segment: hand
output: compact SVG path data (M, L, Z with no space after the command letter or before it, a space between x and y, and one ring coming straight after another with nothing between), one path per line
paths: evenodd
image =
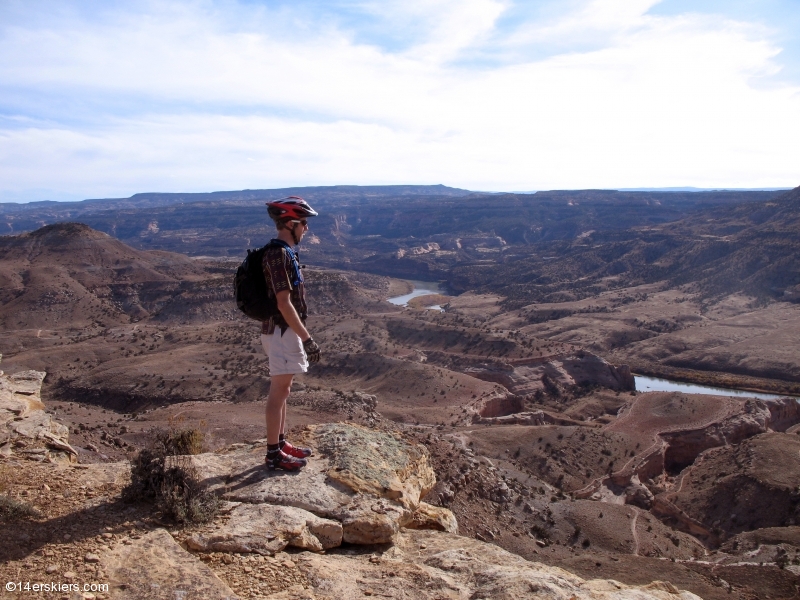
M303 347L307 356L309 363L315 363L319 362L321 356L321 352L320 348L316 342L310 337L303 342Z

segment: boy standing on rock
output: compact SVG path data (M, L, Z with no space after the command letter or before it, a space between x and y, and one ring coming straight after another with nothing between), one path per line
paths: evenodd
M312 449L293 446L285 438L286 405L294 375L306 372L310 363L319 362L320 350L305 327L307 312L304 290L304 280L292 245L298 245L308 229L307 218L319 215L301 198L292 196L276 201L267 203L269 214L277 226L277 236L265 249L262 264L269 292L274 293L279 313L262 324L261 342L268 357L271 382L266 409L266 422L268 449L266 459L267 469L293 471L303 468L312 454Z

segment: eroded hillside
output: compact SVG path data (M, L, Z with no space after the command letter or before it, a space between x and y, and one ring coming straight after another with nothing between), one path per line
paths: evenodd
M524 558L567 569L585 579L612 578L634 586L665 579L704 598L791 598L796 592L800 544L796 535L798 473L775 466L780 456L795 452L797 403L635 392L626 364L668 364L668 357L691 351L703 335L706 360L760 340L757 359L775 368L780 351L791 356L795 304L784 302L763 304L742 294L711 301L702 294L653 286L610 291L590 299L510 307L500 294L467 293L447 299L446 311L395 307L384 300L407 291L405 282L351 271L307 269L311 330L323 348L324 360L295 383L288 413L293 436L326 424L347 421L371 431L389 432L426 448L436 480L423 499L428 505L453 512L460 535L491 543ZM86 226L55 226L31 235L5 238L0 270L17 288L2 302L4 368L11 374L30 369L47 371L42 394L50 414L69 427L69 442L81 464L108 464L131 457L152 439L154 428L181 422L204 430L208 450L226 454L263 438L263 401L269 383L256 325L236 312L229 298L233 263L134 250ZM239 552L230 564L217 551L203 550L201 557L253 597L260 597L244 567L265 569L252 552ZM134 541L151 535L143 513L109 533ZM370 580L388 577L382 549L375 562L363 555ZM269 579L269 594L286 592L302 578ZM49 277L82 301L49 298ZM56 506L46 490L15 483L14 494L25 492ZM781 378L756 380L752 370L724 375L779 386ZM64 540L49 540L38 545L65 558ZM435 543L400 532L396 545ZM788 349L770 346L769 334L784 335ZM46 559L12 556L45 569ZM651 344L641 360L631 344ZM786 362L783 385L792 380L791 362ZM59 513L68 532L77 521ZM762 318L760 337L748 327ZM730 504L731 490L741 490L741 498ZM714 374L723 362L703 367ZM764 511L763 496L776 511ZM61 495L73 479L64 477Z

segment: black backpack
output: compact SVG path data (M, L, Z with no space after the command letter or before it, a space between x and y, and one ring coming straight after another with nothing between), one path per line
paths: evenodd
M254 250L248 249L247 256L238 268L234 280L234 294L237 306L246 316L259 321L266 321L281 314L277 306L277 301L271 286L268 286L263 272L262 263L265 250L270 244Z

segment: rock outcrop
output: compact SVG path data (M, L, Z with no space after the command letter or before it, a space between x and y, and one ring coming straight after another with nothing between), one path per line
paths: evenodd
M45 373L37 371L22 371L9 376L0 371L0 457L8 458L14 455L36 460L62 460L77 463L77 451L68 444L69 431L67 427L53 419L46 411L40 395Z
M237 508L232 523L211 537L198 537L191 542L197 547L251 547L254 551L269 554L288 545L317 550L327 549L345 542L359 544L382 544L391 542L401 527L426 528L456 532L457 524L450 510L426 504L420 500L437 483L425 447L408 443L395 434L377 431L350 424L327 424L308 429L306 441L322 455L313 459L305 469L297 473L268 472L263 467L265 448L263 444L239 445L227 452L186 457L207 487L227 500L255 506ZM261 537L255 539L250 523L258 530Z
M121 545L102 558L103 565L110 578L111 597L117 600L139 600L145 598L156 600L172 600L179 598L233 599L237 597L233 590L216 576L212 570L193 555L182 548L165 529L156 529L129 545Z
M317 552L340 546L343 538L341 522L321 518L300 508L262 504L257 505L241 504L232 510L228 521L220 528L208 533L199 533L192 536L187 540L187 545L194 550L210 552L214 551L247 553L254 552L271 555L290 546L311 550Z
M566 357L560 362L563 368L576 385L598 385L612 389L626 391L635 390L635 380L628 365L622 365L616 366L609 363L600 357L587 352L581 352L577 355Z
M404 257L407 255L416 256L433 252L438 252L440 248L439 244L434 242L430 242L423 245L410 248L411 249L398 249L395 253L395 257L399 259Z
M400 530L392 546L370 553L355 552L319 554L307 552L283 557L280 562L296 583L279 592L260 596L272 600L322 600L360 598L373 596L427 600L446 598L526 598L588 600L698 600L697 596L662 581L639 587L631 587L612 580L585 580L562 569L528 561L491 544L442 532ZM164 529L158 529L110 553L103 562L112 582L111 599L140 598L167 599L184 598L234 599L239 597L196 557L182 549ZM248 562L243 576L252 582L249 587L255 588L272 566L265 562Z
M674 472L693 463L703 451L713 448L738 444L746 439L771 431L784 431L800 421L800 404L794 398L784 398L773 401L764 401L756 399L748 399L744 401L741 410L719 421L697 429L683 429L661 433L660 438L664 441L664 445L653 447L652 456L645 457L637 463L636 470L642 480L654 477L666 470Z
M664 469L675 471L694 462L700 453L710 448L736 444L746 439L768 431L773 419L770 404L759 400L749 399L744 402L743 410L721 421L699 429L678 431L661 434L667 445L663 452ZM774 409L777 414L781 412L777 406ZM782 420L787 419L787 415L780 415ZM649 473L642 474L651 477ZM796 405L796 401L790 400Z
M400 533L395 544L383 553L359 559L340 555L312 556L300 565L309 575L310 586L296 595L277 595L272 598L359 598L379 594L383 597L431 599L438 598L540 598L544 599L607 600L637 599L646 600L696 600L698 596L680 591L670 584L657 582L641 588L634 588L609 580L584 580L562 569L531 562L491 544L443 533L409 532Z
M376 596L395 598L541 598L587 600L696 600L696 596L660 582L637 588L609 580L585 580L561 569L532 562L493 545L454 534L458 526L451 511L421 501L435 481L426 449L393 432L373 430L350 424L326 424L307 429L303 442L312 444L319 454L299 473L269 473L263 466L264 443L236 444L224 451L175 459L182 464L194 464L207 487L228 499L213 522L186 530L166 531L157 519L134 520L135 509L114 502L101 492L120 488L129 475L128 462L91 465L48 465L55 471L68 472L73 485L89 491L75 506L95 516L119 510L117 517L84 529L92 544L84 547L83 562L111 587L97 596L115 600L197 598L227 600L255 597L271 600L327 600ZM345 540L353 544L371 544L367 550L341 546ZM45 572L54 574L63 563L53 560ZM495 492L507 500L511 493L506 485ZM63 518L62 531L76 532ZM46 547L42 555L52 557L52 551ZM69 537L58 537L60 547Z
M654 443L625 463L622 469L597 479L585 487L573 493L576 498L590 498L606 502L632 504L650 510L655 514L672 520L684 530L712 544L720 542L714 525L692 515L689 501L684 506L674 503L674 494L651 484L665 474L690 473L715 451L725 455L736 453L736 448L751 447L753 440L774 439L763 434L790 430L800 419L800 405L795 398L783 398L775 401L748 399L731 406L723 417L700 427L684 427L665 424L665 430L654 432ZM759 497L767 497L774 490L757 487L764 485L763 477L743 478L749 486L760 489L759 493L753 493L752 505L757 505ZM775 510L776 501L770 503L773 515L782 514L782 526L799 518L787 507ZM732 488L724 493L741 494L745 486L737 479L737 485L744 486L735 493ZM686 487L689 479L679 479L678 490ZM787 503L784 491L775 496ZM734 531L739 525L734 521L730 526ZM742 508L728 512L741 514ZM786 440L795 440L795 436L787 436ZM652 482L646 486L640 482Z
M576 425L575 421L564 418L556 417L542 410L535 411L515 412L496 417L484 417L477 414L473 414L472 422L478 424L501 425L515 425L513 424L534 426L550 424L563 425Z
M752 437L739 444L727 446L703 453L691 467L682 473L680 484L675 490L660 495L707 528L732 534L766 528L797 526L800 521L800 463L795 459L800 453L800 438L795 435L776 432L769 432ZM765 507L761 511L755 507Z
M491 360L471 361L466 358L460 358L460 365L463 372L480 379L502 385L514 396L521 398L530 394L545 393L557 395L577 386L596 385L622 391L635 390L635 381L628 365L616 366L593 354L584 351L571 355L503 360ZM478 406L474 409L482 416L503 416L511 412L501 413L488 407Z

